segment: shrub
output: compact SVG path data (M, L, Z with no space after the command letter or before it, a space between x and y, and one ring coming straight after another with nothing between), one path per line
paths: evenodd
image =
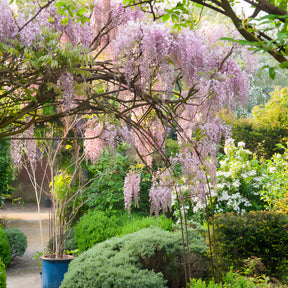
M280 128L262 127L256 126L253 119L241 119L243 118L234 120L232 128L232 135L236 143L240 142L242 141L246 143L246 148L252 152L256 154L259 159L265 158L266 159L270 159L274 153L282 153L282 150L277 147L277 144L280 143L284 145L287 141L288 137L287 128ZM266 123L269 125L269 122Z
M227 139L224 148L225 155L219 162L219 166L217 170L217 194L213 198L214 212L235 212L240 214L244 212L248 212L252 210L263 210L268 203L261 199L261 191L269 179L263 176L267 171L264 164L257 160L256 155L250 155L252 154L249 150L245 149L245 142L239 142L237 147L233 139Z
M92 208L103 211L108 210L124 210L124 198L123 189L124 181L125 177L130 165L129 158L121 153L116 153L113 157L109 151L105 150L102 154L98 162L94 165L89 166L88 170L89 174L89 178L95 179L89 186L86 192L89 199L88 205Z
M267 288L271 287L268 282L267 279L255 279L251 277L245 277L233 272L230 270L223 278L223 283L217 283L213 280L210 280L206 285L206 282L201 279L191 279L191 280L187 287L190 288L217 288L228 287L239 288L260 287ZM259 284L259 286L256 285Z
M270 276L276 277L280 280L284 280L283 277L287 273L288 243L288 216L282 213L263 211L251 211L240 216L229 213L215 216L215 235L218 248L218 255L220 259L220 264L227 269L231 266L240 269L244 264L244 260L253 257L260 258L266 268L265 272Z
M125 144L120 144L116 151L115 150L111 151L109 149L104 150L97 162L94 164L88 166L88 179L94 179L85 190L84 195L89 199L87 203L80 212L82 214L90 208L103 211L111 210L109 211L125 210L124 203L124 196L123 189L125 178L131 166L135 165L135 159L128 155L132 153L127 152L127 148ZM148 215L150 210L149 201L149 192L151 185L151 174L143 171L141 173L140 194L139 192L140 198L138 202L137 208L132 207L132 210L141 211Z
M1 257L0 259L0 288L6 288L6 275L5 266L3 262L1 261Z
M74 288L91 287L95 288L99 287L130 288L138 287L142 288L156 288L167 287L182 287L186 284L183 283L182 246L181 237L180 233L173 233L165 231L157 227L150 227L131 234L127 234L121 238L115 237L98 244L72 261L62 283L61 288ZM202 247L204 248L204 241L202 238Z
M6 288L6 275L5 266L3 262L1 261L1 257L0 259L0 288Z
M82 217L78 223L74 228L77 245L80 251L85 251L92 247L96 244L117 235L116 234L122 219L113 215L109 217L102 211L90 210L87 214Z
M27 246L27 237L25 236L23 232L18 229L14 228L6 228L8 229L4 229L4 231L6 234L9 241L12 252L12 258L14 258L16 256L21 256L25 253Z
M10 244L8 238L6 234L2 228L0 228L0 257L5 266L7 266L11 260L11 249Z
M152 226L158 226L165 230L172 231L172 227L173 223L171 219L167 219L162 215L157 219L154 217L142 217L132 214L129 219L127 212L112 214L108 212L98 211L95 210L93 211L90 210L87 214L82 217L78 223L74 228L75 233L75 237L78 247L80 251L85 251L93 246L98 243L115 236L121 236L138 231L144 228Z

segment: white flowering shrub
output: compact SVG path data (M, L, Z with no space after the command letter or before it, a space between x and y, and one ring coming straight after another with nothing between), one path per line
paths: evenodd
M246 212L268 209L273 210L277 210L288 213L288 148L281 145L277 145L283 150L282 154L277 153L269 160L262 159L258 161L257 155L245 148L245 142L240 142L236 146L233 139L227 139L224 149L225 155L219 156L219 162L216 174L217 176L217 183L214 188L211 184L212 203L214 213L218 213L233 212L239 214ZM185 209L185 213L188 219L196 219L201 221L206 218L205 205L205 200L196 197L188 197L189 187L180 192L184 200L184 204L181 210ZM174 217L179 220L179 212L174 208ZM209 199L205 199L209 209L211 212L211 205ZM173 200L175 208L175 194ZM206 191L206 198L208 194Z
M287 178L288 172L288 148L283 146L284 145L279 144L278 147L283 149L285 153L281 154L277 153L272 156L271 160L266 160L266 167L265 176L270 180L266 182L261 193L263 199L269 204L269 208L274 209L281 210L287 213L288 203L288 176Z
M213 196L214 212L232 212L241 213L252 210L263 210L267 205L267 200L262 197L261 193L268 182L268 176L266 172L267 167L266 163L261 163L249 150L245 149L245 143L240 141L236 147L233 139L228 139L225 144L224 151L226 155L219 161L219 166L217 170L217 184L216 189L213 190Z

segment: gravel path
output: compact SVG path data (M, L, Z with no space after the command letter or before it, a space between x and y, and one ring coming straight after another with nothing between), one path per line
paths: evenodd
M0 209L0 218L5 220L7 227L12 227L17 228L23 232L27 237L28 246L25 254L21 257L16 257L9 265L6 270L7 276L7 288L41 288L41 279L40 272L41 270L40 261L32 258L38 252L42 251L41 237L39 225L39 215L35 204L28 204L23 207L19 207L6 204ZM45 208L41 208L41 218L43 230L43 235L45 246L48 241L48 236L49 232L48 229L49 209Z

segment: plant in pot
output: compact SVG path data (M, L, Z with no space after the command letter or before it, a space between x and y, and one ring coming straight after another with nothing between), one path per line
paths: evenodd
M17 157L21 160L22 165L26 171L34 190L38 209L41 239L44 253L42 257L42 288L54 288L59 287L70 262L73 258L73 256L65 254L65 236L69 230L69 226L79 210L85 202L82 196L84 189L92 180L84 179L84 172L85 157L82 147L78 142L79 130L81 118L68 118L68 117L58 123L49 123L43 128L34 131L32 127L23 133L23 139L11 140L12 150L17 151L22 155ZM41 205L44 197L51 199L51 204L49 222L49 235L52 243L47 251L44 246L41 219ZM34 132L37 137L37 141L35 141Z

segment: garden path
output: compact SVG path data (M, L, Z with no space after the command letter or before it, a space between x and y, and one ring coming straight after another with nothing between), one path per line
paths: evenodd
M7 276L7 288L41 288L41 280L40 271L41 273L40 261L32 258L39 251L43 251L41 241L41 237L39 225L37 209L36 205L32 204L28 204L23 207L18 207L5 204L0 210L0 218L7 220L7 228L14 227L12 228L17 228L23 232L27 237L28 248L22 257L16 257L9 265L6 270ZM44 244L46 245L48 241L49 231L48 223L49 215L49 209L45 208L41 208L41 218L43 229Z

